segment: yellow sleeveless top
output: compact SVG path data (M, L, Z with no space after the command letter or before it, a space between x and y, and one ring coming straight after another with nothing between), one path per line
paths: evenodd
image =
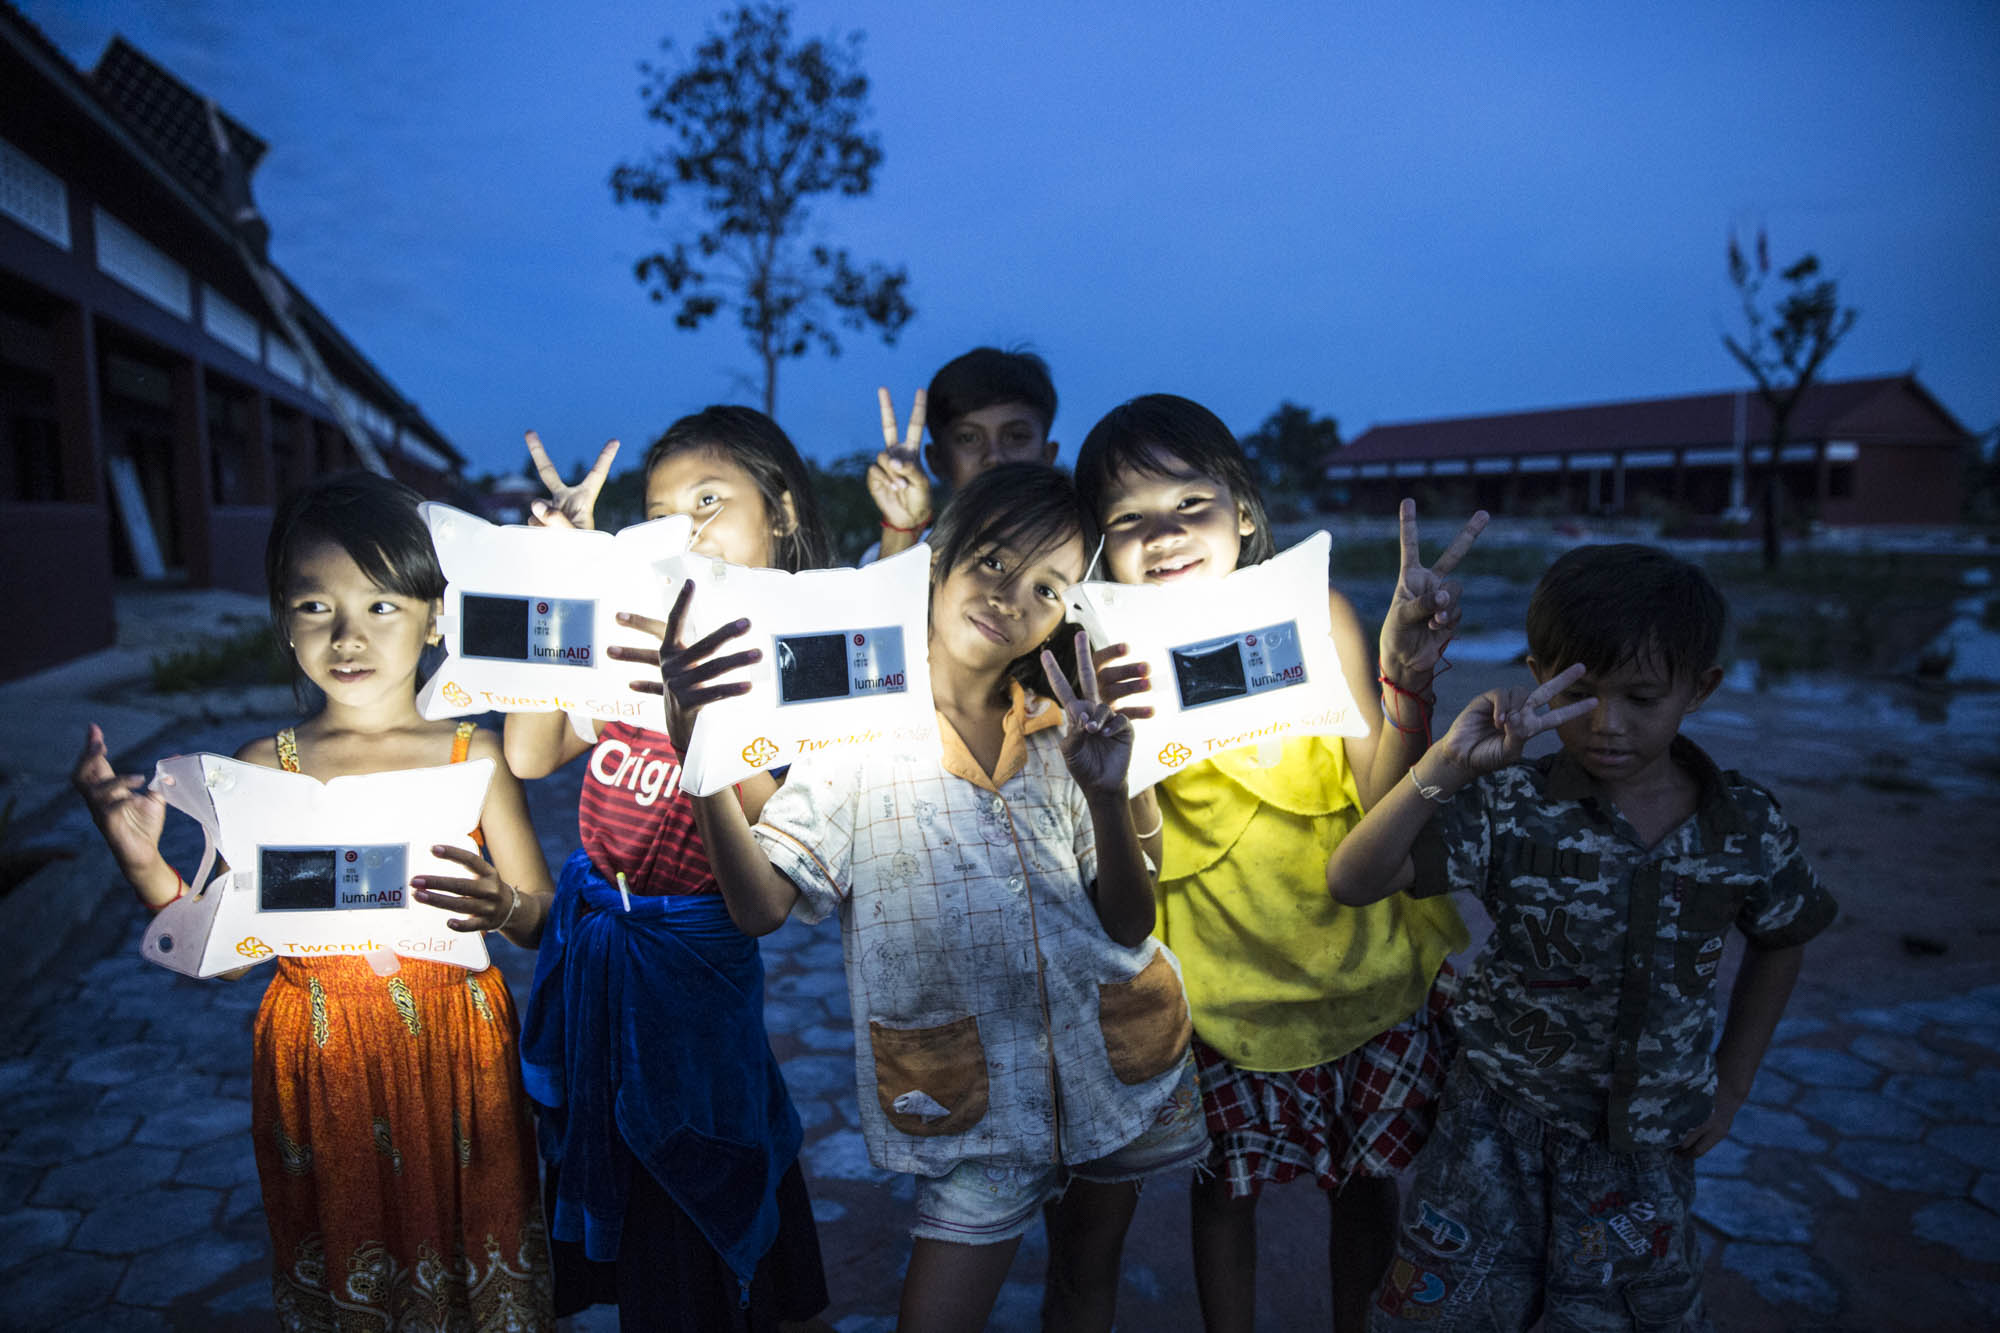
M1342 907L1325 890L1325 866L1333 848L1361 816L1358 793L1339 737L1304 737L1285 741L1274 765L1261 747L1240 748L1175 774L1157 788L1165 825L1156 933L1180 959L1196 1032L1231 1063L1256 1072L1296 1071L1336 1059L1410 1016L1422 1005L1444 957L1468 944L1467 930L1447 895L1419 900L1400 893L1364 908Z

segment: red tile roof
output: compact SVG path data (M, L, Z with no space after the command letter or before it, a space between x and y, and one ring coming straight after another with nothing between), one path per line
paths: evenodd
M1556 454L1734 444L1738 392L1606 403L1496 415L1401 423L1374 427L1328 457L1329 463ZM1814 385L1794 413L1786 434L1796 441L1841 440L1882 443L1961 443L1970 435L1911 374L1825 382ZM1753 390L1745 395L1746 439L1753 444L1769 438L1771 417Z

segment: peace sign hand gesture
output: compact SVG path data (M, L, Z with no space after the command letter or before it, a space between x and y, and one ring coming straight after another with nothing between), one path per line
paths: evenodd
M693 580L684 582L664 624L638 614L618 613L619 622L662 639L658 650L612 645L606 654L614 659L660 666L660 680L634 680L629 687L636 692L661 695L665 698L669 736L682 755L686 753L699 709L715 700L745 694L752 688L748 681L710 684L716 677L761 660L761 650L754 648L720 657L713 656L722 645L749 632L748 618L725 624L690 646L682 643L682 628L694 589Z
M1086 794L1123 794L1132 751L1133 731L1130 718L1152 716L1151 706L1137 706L1121 709L1104 700L1102 686L1092 660L1086 633L1080 630L1076 633L1076 653L1082 685L1081 696L1073 689L1053 653L1046 648L1041 651L1041 667L1066 714L1066 725L1061 741L1061 751L1071 775ZM1119 695L1136 692L1121 686Z
M880 387L878 396L885 447L868 469L866 483L885 525L914 532L930 522L933 515L930 483L920 464L920 449L926 413L926 391L916 391L908 424L899 441L897 418L889 388Z
M594 508L620 444L616 438L608 441L592 467L574 487L566 485L550 459L537 432L530 430L525 433L525 441L539 477L550 493L551 501L534 500L531 505L531 526L594 529Z
M1475 698L1431 749L1466 781L1501 768L1519 759L1529 739L1589 713L1598 705L1594 696L1549 709L1548 704L1585 673L1584 665L1578 662L1530 690L1519 687L1491 690Z
M1459 581L1448 578L1489 522L1487 511L1477 511L1430 568L1420 561L1415 501L1405 498L1399 508L1400 571L1396 589L1382 627L1379 644L1381 669L1398 687L1418 693L1427 685L1462 615Z

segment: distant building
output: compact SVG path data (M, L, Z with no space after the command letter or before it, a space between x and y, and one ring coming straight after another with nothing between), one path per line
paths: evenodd
M1673 509L1694 517L1718 517L1758 499L1772 423L1755 392L1724 392L1372 427L1333 455L1324 476L1348 508L1388 511L1404 494L1432 491L1501 513L1636 515ZM1791 418L1779 463L1789 513L1808 514L1829 525L1944 524L1958 521L1964 497L1964 464L1973 437L1912 375L1823 382L1811 387Z
M330 320L269 267L247 181L266 145L243 126L217 112L231 152L218 152L209 103L120 38L85 75L17 10L0 3L0 456L0 586L10 610L0 680L27 674L113 642L113 580L149 577L262 592L262 551L275 500L311 476L355 466L356 452L337 422L336 400L392 472L432 496L458 493L464 459ZM292 317L311 352L289 342L266 291L289 292ZM326 367L331 384L309 373L314 358ZM260 288L259 268L276 282Z

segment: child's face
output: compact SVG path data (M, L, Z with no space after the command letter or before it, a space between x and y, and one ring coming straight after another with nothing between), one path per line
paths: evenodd
M1176 456L1156 447L1150 450L1146 469L1124 468L1110 476L1101 504L1100 523L1104 538L1104 558L1113 580L1123 583L1167 583L1187 579L1224 577L1236 568L1243 539L1256 530L1247 510L1222 483L1182 463Z
M653 467L646 480L646 518L651 519L677 514L689 514L698 534L690 549L738 565L763 568L775 564L776 541L796 525L789 493L783 495L783 513L770 514L754 477L723 452L692 447L666 456Z
M379 588L338 543L324 542L305 548L292 568L284 604L283 631L302 672L333 702L350 708L386 702L406 704L413 698L418 660L435 620L437 604Z
M925 455L933 473L953 490L957 491L991 468L1007 462L1053 462L1056 451L1037 412L1022 402L1000 403L963 414L934 435Z
M1721 680L1721 667L1711 667L1695 678L1674 678L1654 656L1643 655L1611 672L1584 675L1550 703L1552 707L1594 696L1599 702L1591 712L1557 728L1564 748L1593 778L1610 787L1644 787L1665 776L1670 746L1685 718L1704 702ZM1549 678L1558 670L1531 657L1528 663L1538 682Z
M1004 670L1009 663L1043 645L1064 619L1063 591L1082 577L1085 557L1081 536L1071 535L1061 543L1036 552L1022 553L1005 546L991 547L958 564L932 591L929 642L952 660L974 670Z

